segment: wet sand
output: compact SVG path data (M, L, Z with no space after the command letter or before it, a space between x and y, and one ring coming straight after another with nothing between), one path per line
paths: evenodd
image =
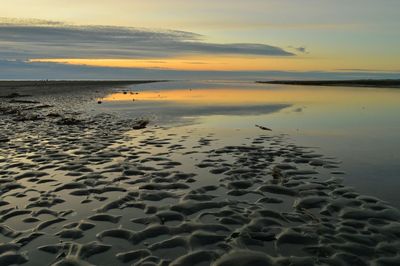
M357 193L357 189L343 186L339 159L325 156L310 148L299 146L289 140L288 136L260 129L259 136L243 134L243 139L238 142L236 138L222 138L219 132L195 127L175 128L150 124L147 128L137 127L143 120L139 117L125 118L96 111L97 99L102 97L111 89L112 83L105 86L69 84L67 89L59 84L52 84L52 89L27 85L15 91L15 87L1 90L0 107L0 246L0 265L24 264L29 265L400 265L400 212L379 199Z

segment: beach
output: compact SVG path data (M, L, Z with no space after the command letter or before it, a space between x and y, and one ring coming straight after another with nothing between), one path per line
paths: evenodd
M264 124L250 131L227 128L221 130L193 125L192 120L177 127L179 120L170 118L171 123L155 121L139 112L122 115L113 109L107 109L117 97L127 97L126 102L141 104L146 93L135 88L145 81L102 82L98 81L55 82L43 81L39 82L0 82L0 229L0 265L237 265L400 265L400 211L391 204L376 197L364 194L345 184L341 159L320 153L316 148L297 144L289 135L278 132ZM248 114L261 111L267 113L296 108L282 101L264 105L256 102L252 108L243 107L239 110ZM190 118L196 113L223 115L231 104L216 108L207 102L206 108L190 106ZM148 96L154 101L168 94L157 90ZM164 111L162 103L157 103L162 113L172 118L173 111ZM185 93L194 93L196 89L188 88Z

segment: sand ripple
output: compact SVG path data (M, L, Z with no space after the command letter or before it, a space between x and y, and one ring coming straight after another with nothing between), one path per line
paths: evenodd
M340 163L322 155L311 149L293 144L284 135L256 135L239 143L228 143L217 133L211 134L195 128L155 128L139 130L130 130L135 122L106 114L79 117L79 122L60 123L55 113L65 114L65 109L53 108L57 104L48 100L48 107L28 99L24 102L2 103L0 125L3 129L0 143L0 265L26 264L33 265L277 265L400 265L400 212L381 200L359 194L355 189L342 185L341 177ZM40 111L16 120L26 109ZM12 104L12 108L6 109L4 104ZM17 105L25 105L22 112Z

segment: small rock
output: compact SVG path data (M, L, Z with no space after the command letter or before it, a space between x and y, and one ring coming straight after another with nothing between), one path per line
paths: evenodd
M138 130L138 129L142 129L146 128L146 127L149 123L149 121L147 120L141 119L143 120L140 120L136 121L134 125L133 124L133 129Z
M62 118L56 122L59 125L75 125L83 123L81 122L83 121L73 118Z

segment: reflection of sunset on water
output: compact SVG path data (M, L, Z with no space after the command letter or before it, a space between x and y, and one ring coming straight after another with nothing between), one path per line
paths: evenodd
M364 93L360 94L360 88L335 88L321 87L314 89L309 87L293 86L280 86L279 89L272 87L254 88L258 85L252 85L249 89L234 87L229 88L183 89L153 90L118 92L110 94L101 100L106 102L119 101L154 101L177 102L184 104L205 105L210 104L233 105L240 105L270 103L289 104L304 104L329 105L333 104L333 106L355 104L363 104L378 105L383 102L389 105L398 103L398 100L392 94L397 94L392 90L388 89L374 90L362 89ZM380 93L384 90L388 93Z

